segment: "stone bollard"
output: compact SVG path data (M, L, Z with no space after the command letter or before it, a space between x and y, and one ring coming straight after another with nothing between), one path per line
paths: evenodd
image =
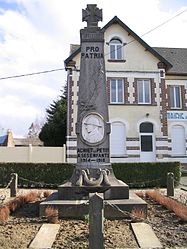
M95 194L89 194L89 249L104 249L103 227L104 209L103 198L103 194L93 193Z
M174 174L172 172L168 172L170 173L167 173L167 196L174 196Z
M10 184L10 197L16 197L17 193L18 178L18 175L16 173L12 173L11 176L12 180Z

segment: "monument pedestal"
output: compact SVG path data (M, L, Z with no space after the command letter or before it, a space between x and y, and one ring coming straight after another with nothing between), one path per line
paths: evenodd
M66 183L58 187L58 199L61 200L88 200L89 196L89 193L96 193L96 192L105 194L104 195L104 199L107 200L128 199L129 197L129 189L128 185L121 181L117 179L116 178L113 173L111 166L107 170L107 174L105 169L100 172L98 177L95 172L96 171L97 173L98 169L94 169L90 170L90 172L89 176L87 175L86 170L87 169L82 169L83 174L82 172L81 177L83 178L81 179L82 183L81 185L80 183L80 171L78 176L77 174L77 170L76 168L71 179ZM100 184L97 184L98 182L100 178ZM78 187L76 184L80 184Z
M142 210L147 215L147 203L131 191L129 191L128 185L121 181L116 178L113 173L112 169L110 169L110 174L108 175L107 182L111 185L107 185L103 179L101 185L91 186L86 185L76 186L75 183L77 179L77 170L75 169L72 177L69 181L62 185L58 186L58 192L54 193L50 196L45 201L40 204L40 215L43 216L45 215L45 208L51 206L58 209L60 219L61 218L82 218L89 213L89 193L103 193L104 199L104 214L105 218L114 219L129 217L133 209ZM97 181L92 174L92 182ZM84 178L83 181L84 184Z
M107 200L126 199L130 198L129 197L129 186L124 183L120 181L118 185L108 186L96 186L98 187L90 186L73 186L71 182L68 182L58 187L58 199L61 200L87 200L88 198L89 193L104 193L104 199Z
M89 202L87 199L77 200L70 200L72 199L66 200L58 199L58 192L55 192L45 201L40 204L40 216L45 216L45 209L50 206L55 208L58 209L59 214L59 218L74 218L72 219L84 218L89 212ZM142 210L145 214L146 217L147 213L147 203L135 194L130 189L129 194L129 198L127 199L104 200L104 217L108 219L118 219L129 218L133 210Z

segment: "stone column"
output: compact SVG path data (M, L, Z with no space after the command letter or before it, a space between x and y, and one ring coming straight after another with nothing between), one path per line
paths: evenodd
M87 21L87 27L86 27L80 31L81 43L81 60L79 84L78 103L78 111L76 128L77 138L77 157L78 165L82 168L100 168L110 162L109 147L109 140L110 126L108 122L108 107L106 91L106 81L104 55L104 33L98 26L98 21L102 19L102 11L97 8L95 4L88 4L86 10L83 10L83 21Z

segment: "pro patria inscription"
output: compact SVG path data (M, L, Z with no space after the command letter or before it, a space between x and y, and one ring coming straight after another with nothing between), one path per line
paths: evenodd
M85 48L85 52L82 52L81 54L81 58L90 59L98 59L103 58L103 53L101 52L99 47L98 46L94 47L93 46L89 47L88 46Z

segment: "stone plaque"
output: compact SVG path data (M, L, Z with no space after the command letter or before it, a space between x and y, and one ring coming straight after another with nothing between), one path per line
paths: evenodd
M89 144L98 144L103 140L104 136L104 122L103 117L96 113L89 113L83 118L82 125L82 137L85 142Z

